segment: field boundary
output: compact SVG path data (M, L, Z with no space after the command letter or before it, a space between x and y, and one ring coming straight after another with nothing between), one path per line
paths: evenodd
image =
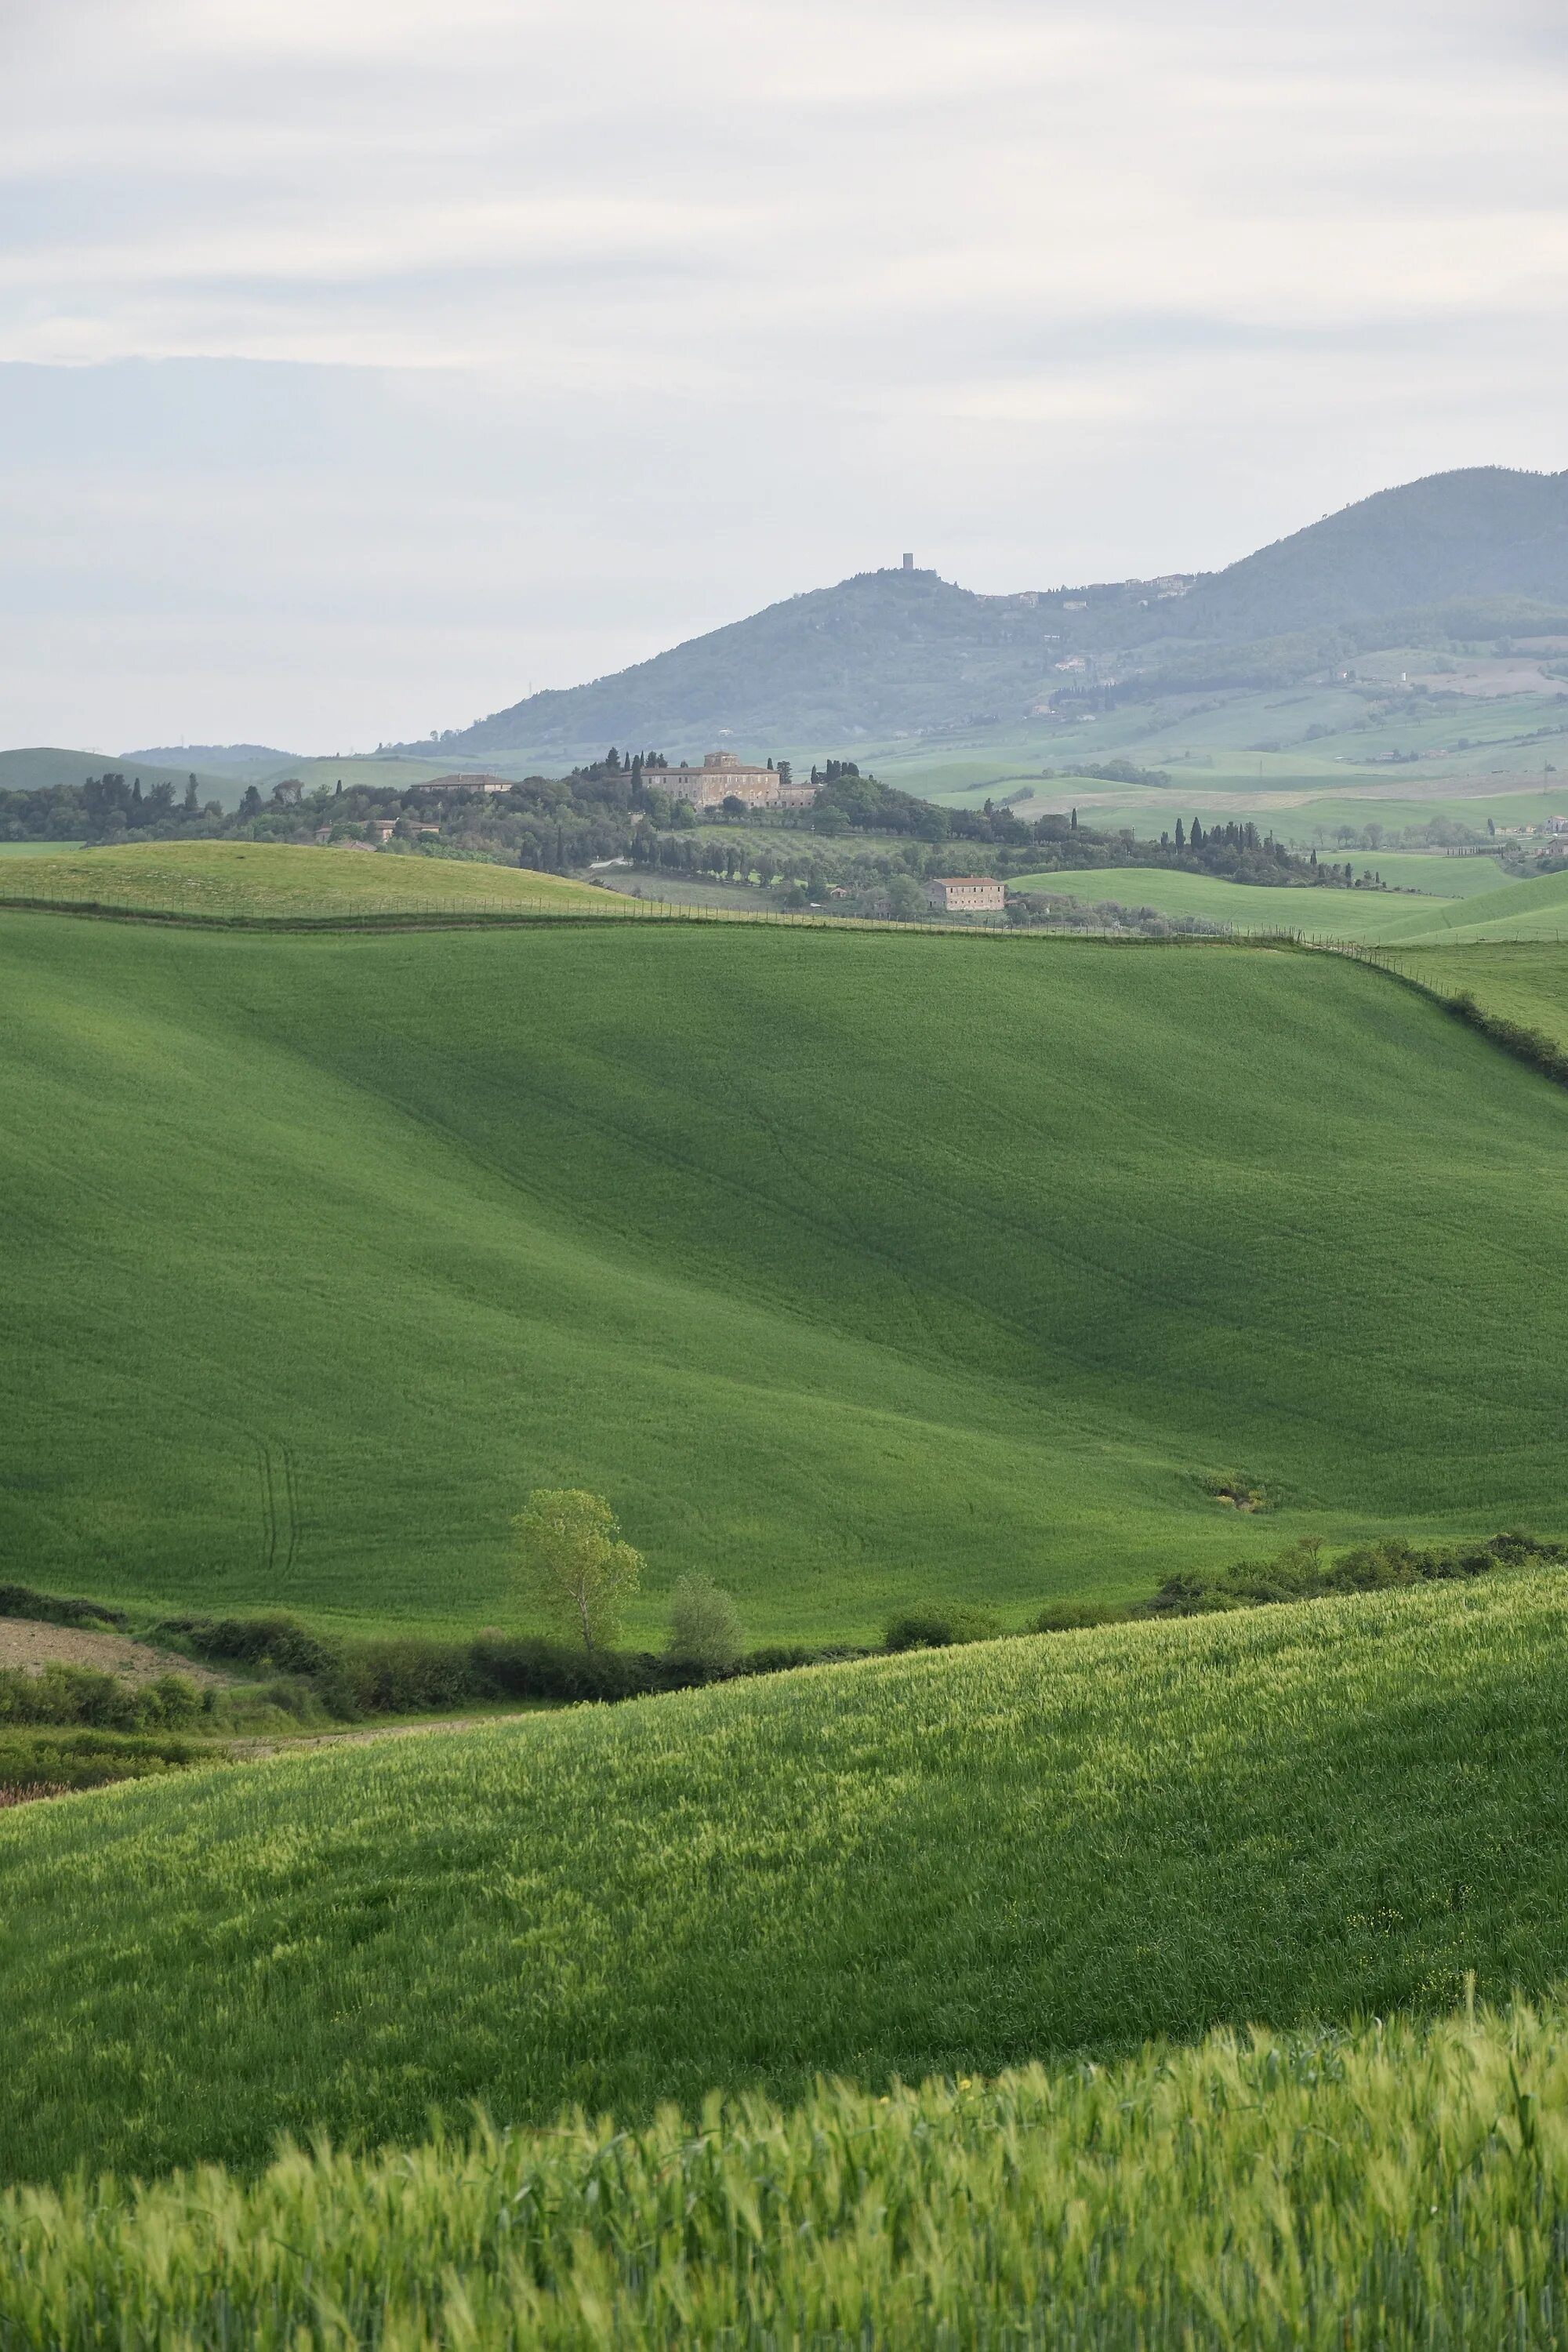
M430 903L421 907L342 908L320 915L291 912L226 913L195 908L163 908L121 902L0 893L0 912L43 913L220 931L366 933L531 928L633 922L886 933L907 937L937 936L1019 941L1087 942L1144 947L1287 947L1354 950L1358 943L1325 934L1268 925L1247 930L1230 924L1205 932L1152 935L1110 927L1048 928L1003 924L930 922L826 913L721 908L622 897L601 908L540 898L489 908Z
M1373 943L1342 942L1334 947L1321 942L1310 951L1336 954L1374 968L1389 980L1421 997L1488 1040L1500 1051L1561 1087L1568 1088L1568 1052L1545 1032L1535 1030L1488 1012L1467 990L1450 995L1398 965L1398 947L1380 947ZM1484 943L1535 946L1555 943L1548 939Z

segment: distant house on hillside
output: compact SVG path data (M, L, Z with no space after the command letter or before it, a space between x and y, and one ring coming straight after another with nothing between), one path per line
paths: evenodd
M409 787L410 791L426 792L490 793L503 793L512 789L512 780L480 772L477 773L452 773Z
M795 784L771 764L761 766L745 762L735 752L716 751L706 754L701 768L684 765L645 771L645 782L655 783L677 800L686 800L696 811L717 807L731 797L749 807L800 808L812 805L817 790L810 784Z
M1005 911L1006 900L1005 886L999 881L987 877L940 877L927 882L927 900L933 911L947 914Z
M390 817L379 817L370 821L370 830L383 845L391 838L395 830L397 819Z

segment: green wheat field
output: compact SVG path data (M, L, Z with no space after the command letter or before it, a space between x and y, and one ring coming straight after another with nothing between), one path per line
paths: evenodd
M1047 1601L1112 1601L1306 1538L1567 1536L1568 1298L1554 1269L1568 1199L1563 1087L1444 1009L1451 996L1568 1044L1568 967L1549 883L1381 900L1423 927L1363 941L1387 965L1292 947L624 920L451 927L375 860L395 929L308 928L362 909L237 850L169 871L129 865L118 919L0 905L1 1580L159 1612L286 1609L324 1632L528 1630L510 1578L510 1518L540 1485L604 1492L648 1563L624 1638L659 1645L676 1578L700 1569L734 1593L748 1639L869 1645L901 1608L983 1603L1011 1637L279 1752L0 1810L0 2346L405 2352L516 2345L860 2352L860 2347L1568 2347L1568 1570L1541 1565L1402 1590L1054 1633L1026 1632ZM456 866L482 912L534 877ZM6 860L2 898L58 860Z
M635 1632L658 1633L669 1582L695 1566L732 1587L752 1638L873 1639L891 1609L925 1598L988 1601L1024 1623L1048 1597L1146 1591L1164 1572L1254 1549L1254 1529L1205 1492L1204 1478L1237 1469L1276 1496L1269 1539L1563 1525L1557 1442L1568 1400L1568 1301L1513 1239L1562 1225L1568 1204L1563 1094L1384 976L1342 959L1227 948L631 924L457 934L237 936L20 913L0 922L2 1212L10 1252L0 1405L18 1470L0 1502L0 1541L36 1582L153 1604L284 1605L336 1618L474 1628L502 1621L510 1517L533 1486L582 1485L611 1496L650 1564Z

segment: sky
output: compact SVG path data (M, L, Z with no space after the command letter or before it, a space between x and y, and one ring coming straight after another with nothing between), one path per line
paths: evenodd
M1568 20L1559 0L1316 0L1311 10L1239 0L5 0L0 10L0 742L110 750L234 740L339 753L462 725L538 688L598 676L785 596L914 554L945 577L989 593L1217 566L1378 488L1456 465L1568 466Z

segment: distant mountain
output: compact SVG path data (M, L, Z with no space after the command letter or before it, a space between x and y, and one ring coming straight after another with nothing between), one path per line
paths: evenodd
M124 767L137 761L163 762L204 772L237 776L242 782L271 777L299 764L306 755L257 744L161 746L119 755L119 764Z
M1062 622L1049 618L1042 597L982 596L942 581L933 571L889 570L861 574L831 587L798 595L593 684L538 695L441 740L441 750L482 756L515 748L572 755L614 743L657 746L671 753L722 747L730 739L756 752L807 742L834 743L1015 711L1026 680L1043 694Z
M37 791L60 785L79 784L107 771L140 778L145 790L159 782L173 782L183 793L189 773L196 772L204 799L219 796L226 780L204 772L192 758L182 755L174 766L151 754L111 754L54 747L30 747L0 751L0 791Z
M1457 600L1519 596L1560 604L1568 601L1568 472L1547 476L1486 467L1440 474L1376 494L1199 581L1171 624L1180 634L1243 641L1290 631L1327 627Z
M1568 607L1568 477L1478 467L1436 476L1369 498L1215 573L988 596L960 588L930 571L879 570L790 599L589 685L540 693L440 740L443 756L577 758L613 743L689 753L731 743L757 752L1015 720L1041 707L1078 674L1059 666L1091 656L1104 668L1203 673L1202 646L1230 650L1211 669L1244 679L1253 641L1275 640L1256 662L1260 677L1311 667L1323 634L1352 628L1358 646L1440 639L1458 621L1485 635L1489 601L1506 600L1494 628L1522 628L1533 606Z

